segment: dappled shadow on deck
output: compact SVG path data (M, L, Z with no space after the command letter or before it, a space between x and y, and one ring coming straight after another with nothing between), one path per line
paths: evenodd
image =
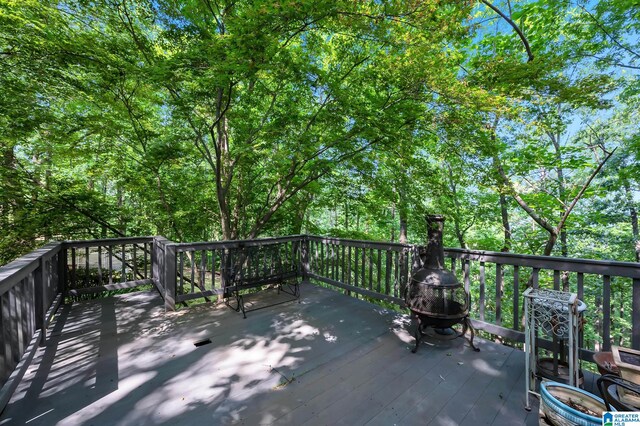
M474 353L463 338L449 341L427 338L415 355L409 351L412 344L407 317L333 291L306 284L302 287L302 300L249 313L247 319L223 306L203 305L165 314L160 297L152 292L136 293L62 307L46 346L41 349L0 420L0 424L61 425L226 424L460 424L537 424L536 414L524 412L524 355L507 347L480 340L481 353ZM267 292L252 296L256 302L277 296ZM195 348L194 342L210 339L211 343Z

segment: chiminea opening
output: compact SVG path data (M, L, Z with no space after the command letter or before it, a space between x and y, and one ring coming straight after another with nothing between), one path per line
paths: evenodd
M405 301L412 314L415 324L415 346L411 352L416 352L426 328L446 329L458 324L462 324L462 330L459 336L464 336L469 329L470 333L470 345L476 351L480 351L473 343L475 333L469 317L470 295L452 272L445 269L444 264L443 230L445 217L437 215L427 215L428 240L426 248L420 252L420 256L423 266L414 273L411 278L405 294Z

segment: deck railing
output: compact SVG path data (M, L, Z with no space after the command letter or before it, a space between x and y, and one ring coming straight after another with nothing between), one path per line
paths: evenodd
M44 342L47 328L56 309L62 301L61 290L62 286L61 273L63 269L62 243L50 243L0 268L0 412L5 406L32 358L39 343Z
M153 275L152 259L154 237L131 237L81 241L68 241L63 243L63 256L66 260L65 269L65 290L68 294L76 297L109 291L135 287L151 283Z
M640 264L636 263L521 255L517 254L457 249L445 249L445 255L449 260L449 267L472 295L471 313L475 327L499 337L517 342L524 343L522 294L527 286L557 289L574 292L587 304L581 353L583 359L590 360L596 350L610 350L612 344L640 349ZM371 242L309 236L310 256L310 278L362 295L404 305L403 294L411 274L420 263L418 254L421 250L420 246ZM551 342L542 342L543 347L553 348Z
M47 327L57 307L67 297L78 298L153 283L164 299L166 309L175 309L176 304L199 298L219 298L225 296L225 288L238 280L266 284L293 277L312 280L342 289L347 293L382 300L398 306L404 306L403 295L412 273L420 266L421 246L308 236L291 236L280 238L218 242L176 243L161 237L141 237L52 243L0 268L0 386L0 410L17 383L16 379L33 354L38 343L44 341ZM472 316L475 327L498 337L524 343L522 294L527 286L560 289L574 292L588 305L580 354L582 359L590 360L594 351L607 350L614 344L640 349L640 264L632 263L535 256L457 249L444 249L450 268L472 293Z
M523 314L522 293L527 286L539 287L573 292L588 305L584 320L584 339L581 343L581 358L589 360L594 351L610 350L612 344L640 349L640 264L635 263L578 259L456 249L445 249L445 255L451 259L451 266L474 296L473 302L476 326L493 334L521 342L524 338L521 320Z
M418 267L417 254L418 247L409 245L373 242L312 236L307 236L309 247L309 277L324 283L344 289L349 293L354 293L403 305L403 294L412 271Z
M250 281L255 284L267 284L297 276L302 274L301 245L304 238L300 236L216 242L182 243L169 246L166 261L172 265L165 284L167 293L174 295L174 302L179 303L198 298L206 298L224 295L224 290L235 280Z

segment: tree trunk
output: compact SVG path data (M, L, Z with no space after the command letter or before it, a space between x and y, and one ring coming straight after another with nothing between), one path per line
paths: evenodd
M560 144L560 134L556 134L548 132L548 136L552 143L555 151L556 161L556 172L558 180L558 198L562 203L566 205L566 197L564 172L562 166L562 154ZM559 231L560 237L560 242L561 256L568 257L567 235L565 227L563 225ZM565 215L564 209L560 214L561 219ZM564 276L563 277L563 288L565 287Z
M399 217L399 242L403 244L407 244L407 209L405 192L401 186L398 192L399 196L399 207L398 211Z
M391 231L391 237L390 239L392 243L395 242L395 205L393 205L391 209L391 224L392 222Z
M638 221L638 213L634 203L631 189L629 183L625 180L623 184L625 190L625 194L627 203L629 210L632 229L633 243L635 252L635 256L636 262L640 262L640 233Z
M465 233L462 228L460 222L459 216L461 215L461 207L459 201L457 197L457 187L454 179L452 167L447 162L448 171L449 185L449 189L451 192L455 213L453 216L454 231L459 242L460 248L466 248Z
M18 189L18 183L13 172L15 167L14 160L14 154L12 146L8 146L2 150L2 164L3 168L0 171L3 182L3 186L9 190L9 194L5 193L0 199L0 229L7 230L11 225L13 213L13 206L18 207L19 204L17 199Z
M400 222L399 243L406 244L407 242L407 221L406 217L402 217L402 212L401 210L400 221Z
M504 238L503 247L501 248L501 252L510 252L512 247L512 233L509 220L507 199L505 195L501 193L500 196L500 202L502 223L504 234Z
M554 232L549 232L549 237L545 246L543 253L544 256L550 256L557 240L558 238L558 234L556 230L552 231Z
M216 193L220 214L220 218L223 240L231 240L236 238L236 230L233 226L231 200L230 191L233 178L233 164L231 159L229 135L228 132L228 119L226 115L226 110L229 105L225 105L225 98L227 95L224 88L218 87L216 95L215 117L216 121L215 130L211 129L210 134L215 151L215 170Z
M301 234L307 210L309 205L313 199L313 194L304 194L299 197L298 203L296 205L296 210L294 219L293 230L293 234L297 235Z
M348 199L345 199L344 208L345 227L345 231L348 231L349 229L349 216L348 203Z

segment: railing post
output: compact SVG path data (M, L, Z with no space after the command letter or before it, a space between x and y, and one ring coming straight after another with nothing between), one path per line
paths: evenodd
M67 288L67 259L68 255L66 245L63 243L61 243L61 249L58 255L58 276L57 291L61 293L62 303L64 303L66 298Z
M165 310L175 310L176 288L176 248L174 244L167 244L165 247L164 270L164 279L165 301Z
M156 280L158 276L156 268L157 267L156 256L157 251L156 247L157 243L156 241L157 237L155 235L150 245L150 278L154 281Z

